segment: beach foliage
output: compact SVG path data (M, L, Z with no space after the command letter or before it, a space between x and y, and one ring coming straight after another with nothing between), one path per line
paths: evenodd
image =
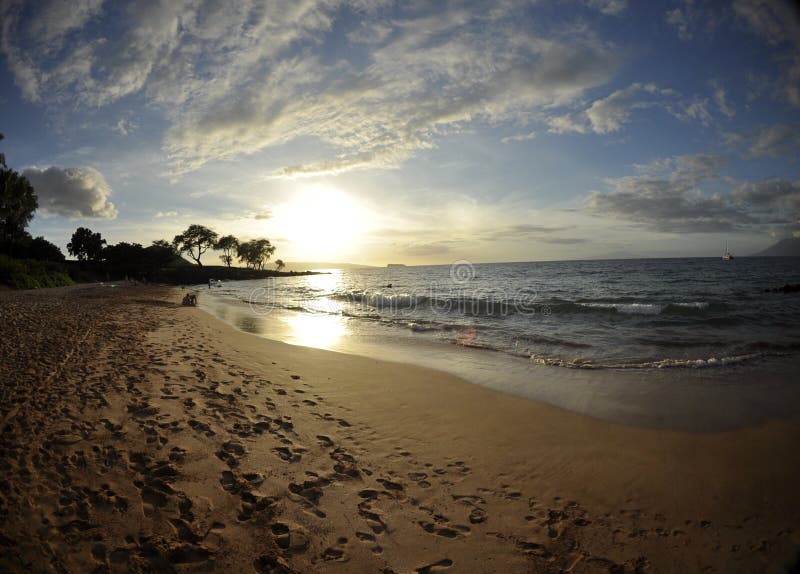
M173 247L180 253L186 253L202 268L201 257L208 249L213 248L216 243L219 235L214 231L202 225L192 224L182 233L175 236L172 243Z
M14 259L5 255L0 255L0 284L16 289L31 289L71 285L73 283L61 264L49 261L24 260Z
M231 266L233 259L233 254L239 245L238 239L232 235L225 235L217 241L214 247L215 249L223 251L223 255L219 258L225 263L227 267Z
M43 236L41 236L31 239L24 244L25 252L24 257L35 260L46 261L62 262L66 259L59 247L48 241Z
M277 271L281 271L285 266L285 264L282 259L277 259L275 262L276 269Z
M102 259L103 251L106 241L99 232L92 232L89 228L79 227L72 235L70 243L67 244L67 248L70 254L76 257L80 261L99 261Z
M237 257L249 268L261 270L275 252L276 248L272 245L268 239L255 239L240 244L237 249Z

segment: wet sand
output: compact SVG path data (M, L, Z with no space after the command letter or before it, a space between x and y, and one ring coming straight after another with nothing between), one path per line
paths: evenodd
M638 428L610 423L478 387L438 371L282 344L241 333L196 308L179 307L182 291L164 287L84 287L0 294L0 466L0 571L113 572L143 571L334 572L782 572L799 565L800 505L799 418L775 420L740 430L702 434Z

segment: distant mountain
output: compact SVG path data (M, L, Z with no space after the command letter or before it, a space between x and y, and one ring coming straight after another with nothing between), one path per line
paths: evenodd
M755 256L800 256L800 238L785 238L764 250L753 255Z

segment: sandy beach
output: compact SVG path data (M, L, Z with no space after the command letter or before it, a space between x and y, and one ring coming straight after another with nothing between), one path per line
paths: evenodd
M618 425L482 388L434 370L283 344L240 332L198 309L179 306L184 291L175 288L82 286L29 292L0 292L0 411L2 438L0 442L0 570L12 572L357 572L396 573L471 572L678 573L795 572L800 566L800 459L797 455L800 417L718 433L687 433Z

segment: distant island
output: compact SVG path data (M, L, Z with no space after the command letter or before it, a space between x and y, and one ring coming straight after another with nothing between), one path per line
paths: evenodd
M783 239L771 246L753 255L754 256L800 256L800 238L793 237Z
M406 265L405 264L393 263L389 263L388 265L387 263L387 268L400 267L406 267Z

